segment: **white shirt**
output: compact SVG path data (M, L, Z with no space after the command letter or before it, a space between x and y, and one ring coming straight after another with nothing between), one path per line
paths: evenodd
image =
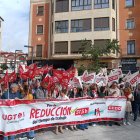
M56 99L65 100L69 100L69 98L66 94L64 97L60 96Z
M118 96L121 96L121 93L120 90L118 88L113 89L111 88L109 89L109 96L118 97ZM113 93L114 93L114 94ZM113 94L113 95L112 95Z

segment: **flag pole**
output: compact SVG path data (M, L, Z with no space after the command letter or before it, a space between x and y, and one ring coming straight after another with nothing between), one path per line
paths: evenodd
M9 82L7 83L8 91L8 100L10 98L9 95Z

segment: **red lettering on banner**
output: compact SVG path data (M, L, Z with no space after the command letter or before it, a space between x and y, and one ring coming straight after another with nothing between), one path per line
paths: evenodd
M7 115L3 114L2 117L3 120L10 120L8 121L12 120L15 120L23 118L25 116L24 113L25 112L20 112L22 113L14 114L9 114Z
M40 109L36 109L36 114L35 118L39 118L40 116L39 117Z
M121 108L123 107L119 106L108 106L108 110L113 111L121 111Z
M138 76L138 75L134 77L130 82L130 84L132 84L133 85L136 81L137 83Z
M56 109L54 107L51 112L51 116L55 116L55 112L53 115L53 111Z
M51 116L67 116L71 114L71 107L61 107L57 108L56 107L52 108L47 108L46 110L44 109L33 109L35 108L31 109L30 115L30 119L37 118L39 118Z
M89 112L89 108L80 108L75 111L75 116L83 115L88 113Z
M118 75L113 76L109 77L108 78L108 82L110 82L118 79Z
M40 117L43 117L45 114L45 109L42 109L42 111Z
M58 114L58 111L60 111L60 107L56 109L56 116L59 116L60 112Z

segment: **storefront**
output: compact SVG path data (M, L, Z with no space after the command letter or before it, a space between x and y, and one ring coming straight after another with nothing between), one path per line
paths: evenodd
M132 72L130 73L133 73L137 71L137 59L133 58L125 58L121 60L122 70L122 72L126 74L127 73L130 71Z

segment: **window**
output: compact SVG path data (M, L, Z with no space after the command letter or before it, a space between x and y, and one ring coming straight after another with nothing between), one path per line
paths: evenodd
M72 20L71 23L71 32L86 32L91 31L91 19L79 19L77 20Z
M37 45L36 48L36 57L42 57L42 45Z
M115 20L116 19L112 18L112 31L115 31Z
M109 17L105 17L103 18L95 18L94 21L94 30L96 31L109 30Z
M66 41L62 41L64 42L55 42L55 54L68 54L68 42Z
M56 0L56 13L64 12L68 12L69 10L69 0Z
M44 15L44 6L38 6L37 9L37 15L41 16Z
M112 9L116 10L115 9L115 0L112 0Z
M68 21L56 21L55 24L55 32L58 33L67 33L68 31Z
M92 0L72 0L72 11L85 10L90 10L92 7Z
M134 5L134 0L125 0L125 3L126 7L133 7Z
M71 53L74 54L81 54L85 48L82 46L82 41L80 40L76 41L71 41ZM91 40L86 40L86 44L91 43Z
M126 22L126 28L129 29L134 29L134 19L128 19Z
M130 55L135 54L135 41L133 40L129 41L127 41L127 53Z
M37 25L37 34L43 34L43 25Z
M94 0L94 8L96 9L105 8L109 8L109 0Z
M98 40L94 40L94 44L96 47L100 47L101 45L101 47L105 47L108 41L107 39L96 39Z

